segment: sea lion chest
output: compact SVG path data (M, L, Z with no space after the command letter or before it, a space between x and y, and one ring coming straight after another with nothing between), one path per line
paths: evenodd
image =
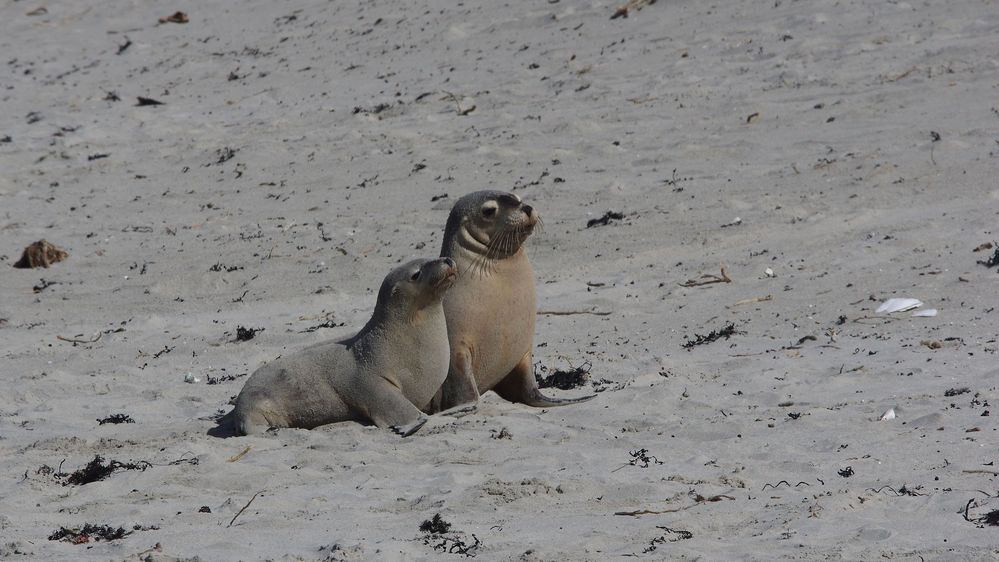
M480 271L473 264L474 255L462 249L455 258L460 274L455 284L444 298L444 310L447 320L447 328L452 350L465 348L470 350L473 370L480 393L490 389L507 375L532 347L536 309L535 281L533 269L523 250L505 259L494 260Z
M385 329L368 335L370 339L363 345L359 361L363 366L361 376L382 376L400 388L404 396L420 409L428 404L443 383L447 375L450 358L447 328L443 306L438 303L423 310L419 316L411 319L393 319Z

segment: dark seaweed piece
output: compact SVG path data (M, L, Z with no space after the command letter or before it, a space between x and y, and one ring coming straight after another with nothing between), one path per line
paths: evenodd
M425 520L420 524L419 529L421 532L439 535L446 533L450 530L451 524L442 519L441 515L437 513L429 520Z
M590 219L587 223L586 228L590 228L596 226L608 225L611 220L620 220L624 219L624 214L619 212L607 211L602 217L595 219Z
M682 346L684 348L689 350L696 346L711 343L722 338L728 339L737 332L733 323L731 323L719 330L714 330L706 335L694 334L694 339L686 341Z
M436 551L452 554L456 553L461 554L467 557L475 557L477 554L477 549L482 544L475 534L472 534L473 543L469 544L462 539L456 536L441 536L437 535L424 537L424 544L432 546ZM435 544L431 544L430 540L440 540Z
M969 387L961 387L959 388L951 388L945 391L944 396L947 397L951 397L971 392Z
M328 320L314 326L309 327L303 330L299 331L299 333L309 333L314 332L321 328L330 328L341 327L345 325L344 321L338 324L332 320Z
M139 463L124 463L114 460L109 461L105 464L104 459L97 454L94 459L88 463L85 467L69 474L67 479L64 485L82 485L106 479L117 469L134 470L138 470L142 471L152 466L149 462L142 461ZM58 474L59 477L66 476L65 474Z
M249 341L255 337L256 333L260 332L264 330L264 328L246 328L238 325L236 332L236 337L234 342L238 342Z
M438 512L429 520L425 520L419 525L419 530L424 533L423 544L430 546L436 551L452 554L461 554L467 557L475 557L481 542L473 533L471 536L474 542L469 544L459 536L459 532L450 532L452 525L442 519Z
M164 105L165 103L154 99L140 96L137 97L137 102L136 106L147 106Z
M387 103L380 103L369 109L363 108L359 106L355 106L352 112L354 114L362 113L369 114L378 114L388 109L392 106Z
M33 286L33 293L39 293L43 291L49 287L61 283L57 281L46 281L43 277L38 285ZM16 263L14 267L19 267Z
M648 547L643 550L643 553L649 553L657 550L659 544L664 544L668 542L677 542L683 540L687 540L693 538L693 533L687 530L675 529L663 526L657 526L657 528L663 530L664 534L651 540ZM676 535L671 537L670 538L669 534Z
M664 463L658 460L657 457L649 455L647 449L642 448L638 450L630 451L629 454L632 458L628 463L629 465L638 466L641 468L648 468L651 463L662 465ZM639 463L643 463L640 466Z
M122 527L115 528L108 525L96 525L87 523L80 529L70 529L63 527L51 534L47 539L51 541L56 541L60 540L74 544L83 544L88 542L92 539L95 541L109 541L121 539L131 534L133 531L127 531Z
M210 267L208 271L213 272L219 272L223 271L227 272L231 272L244 269L244 266L228 266L219 262Z
M539 388L546 388L553 387L563 390L568 390L586 385L589 380L589 372L592 365L588 362L584 362L581 366L566 370L554 369L549 375L545 376L544 373L548 369L538 364L535 365L535 370L534 375Z
M845 468L837 471L837 473L841 476L845 478L853 476L855 473L851 466L849 466Z
M999 248L996 249L992 256L985 260L978 260L976 263L983 265L987 267L993 267L999 265Z
M101 426L108 423L115 424L127 423L128 424L135 423L135 420L127 414L118 413L120 414L113 414L105 418L96 420Z
M235 156L237 150L227 146L216 150L217 160L213 163L217 165L224 163L231 159Z
M247 376L250 373L244 373L236 375L221 375L218 377L214 377L210 375L206 375L206 384L211 385L216 385L225 382L233 381L241 377Z

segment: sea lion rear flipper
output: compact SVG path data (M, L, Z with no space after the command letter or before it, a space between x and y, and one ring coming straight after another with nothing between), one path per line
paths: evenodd
M594 398L596 394L578 398L554 398L546 396L539 390L532 369L532 357L529 351L509 374L491 389L503 398L512 402L516 402L539 408L563 406L583 402Z
M472 362L467 350L452 350L452 356L448 374L440 390L431 403L432 412L450 415L457 413L465 413L475 410L480 396L475 377L471 367Z

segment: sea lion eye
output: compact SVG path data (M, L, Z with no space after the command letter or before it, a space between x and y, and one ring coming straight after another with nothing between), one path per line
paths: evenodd
M487 218L494 216L496 214L497 208L495 205L483 207L482 211L482 215Z
M418 270L412 274L410 278L413 282L419 280L421 272L422 271Z

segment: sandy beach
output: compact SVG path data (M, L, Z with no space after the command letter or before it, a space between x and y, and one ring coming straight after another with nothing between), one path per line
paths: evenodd
M20 0L0 4L0 432L0 560L520 560L999 560L999 362L999 248L999 4L985 0L928 3L895 1L631 2L625 18L617 1L486 2L306 0L161 3L83 0ZM527 242L539 295L534 357L538 374L580 370L586 383L551 396L598 396L575 406L539 410L485 394L475 414L435 417L409 439L353 422L232 439L208 435L250 374L263 363L315 343L352 335L369 319L384 274L407 259L438 256L446 215L457 197L481 189L511 190L540 211L545 227ZM46 268L14 268L25 246L44 238L69 254ZM890 298L916 298L936 316L875 312ZM74 484L71 476L99 457L111 465L104 479ZM420 527L438 513L447 526Z

